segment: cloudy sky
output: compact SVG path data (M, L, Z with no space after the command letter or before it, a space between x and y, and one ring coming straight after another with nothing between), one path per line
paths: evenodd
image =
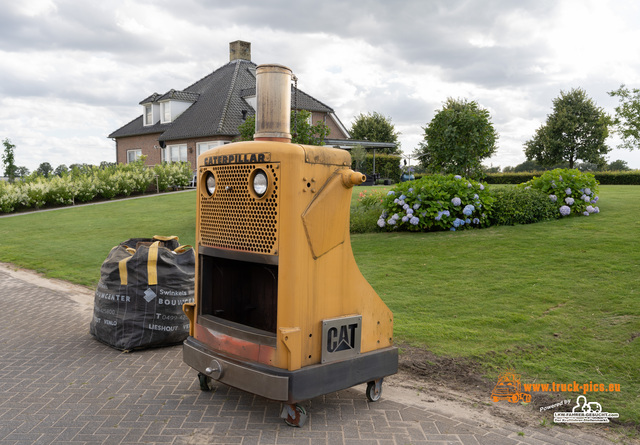
M472 99L489 110L500 137L498 152L486 164L514 166L524 161L523 145L551 112L552 100L562 92L579 87L610 114L618 102L606 94L622 85L640 88L640 3L635 0L342 0L253 1L239 2L203 0L0 0L0 139L9 138L16 146L16 164L34 170L45 160L53 165L115 161L115 143L106 136L142 113L138 103L152 93L182 89L228 62L228 42L241 39L252 43L252 60L257 63L279 63L290 67L299 79L299 88L331 106L348 129L357 114L376 111L390 118L401 135L402 150L410 155L423 137L423 128L448 97ZM640 153L613 149L608 159L624 159L634 168L640 168ZM611 137L609 144L614 148L619 142Z

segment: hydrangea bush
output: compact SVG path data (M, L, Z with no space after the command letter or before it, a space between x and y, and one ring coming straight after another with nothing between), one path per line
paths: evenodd
M490 223L489 217L494 199L487 189L485 184L456 175L431 175L414 181L410 181L400 184L390 191L384 199L382 212L377 223L380 228L387 230L433 231L442 230L450 230L454 231L472 228L487 227Z
M529 188L539 190L547 195L550 202L554 203L560 216L581 215L588 216L593 213L599 213L598 200L598 183L592 173L582 172L576 169L555 169L547 172L538 177L535 177L529 181L520 185L520 187Z

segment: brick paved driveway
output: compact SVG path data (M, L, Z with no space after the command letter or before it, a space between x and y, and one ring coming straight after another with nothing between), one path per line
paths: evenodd
M307 425L299 429L286 426L279 417L281 405L219 384L212 392L201 392L196 381L196 373L182 362L181 347L171 347L124 354L94 340L88 333L92 304L75 301L64 291L45 288L0 268L0 444L137 444L141 443L198 444L219 443L262 444L520 444L610 443L582 434L565 434L561 428L536 431L502 425L482 427L447 417L437 412L395 402L384 395L381 402L368 404L361 388L345 390L305 402L310 414Z

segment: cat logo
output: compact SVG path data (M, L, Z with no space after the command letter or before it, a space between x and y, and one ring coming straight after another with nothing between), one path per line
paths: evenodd
M322 321L322 341L323 347L321 361L324 363L335 361L356 356L360 353L361 335L361 324L362 318L359 314L358 316L341 317Z

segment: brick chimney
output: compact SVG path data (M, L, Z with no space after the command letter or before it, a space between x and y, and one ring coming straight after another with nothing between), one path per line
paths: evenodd
M251 61L251 43L243 41L237 40L239 41L230 42L229 46L230 54L230 61L235 61L233 60L239 59Z

